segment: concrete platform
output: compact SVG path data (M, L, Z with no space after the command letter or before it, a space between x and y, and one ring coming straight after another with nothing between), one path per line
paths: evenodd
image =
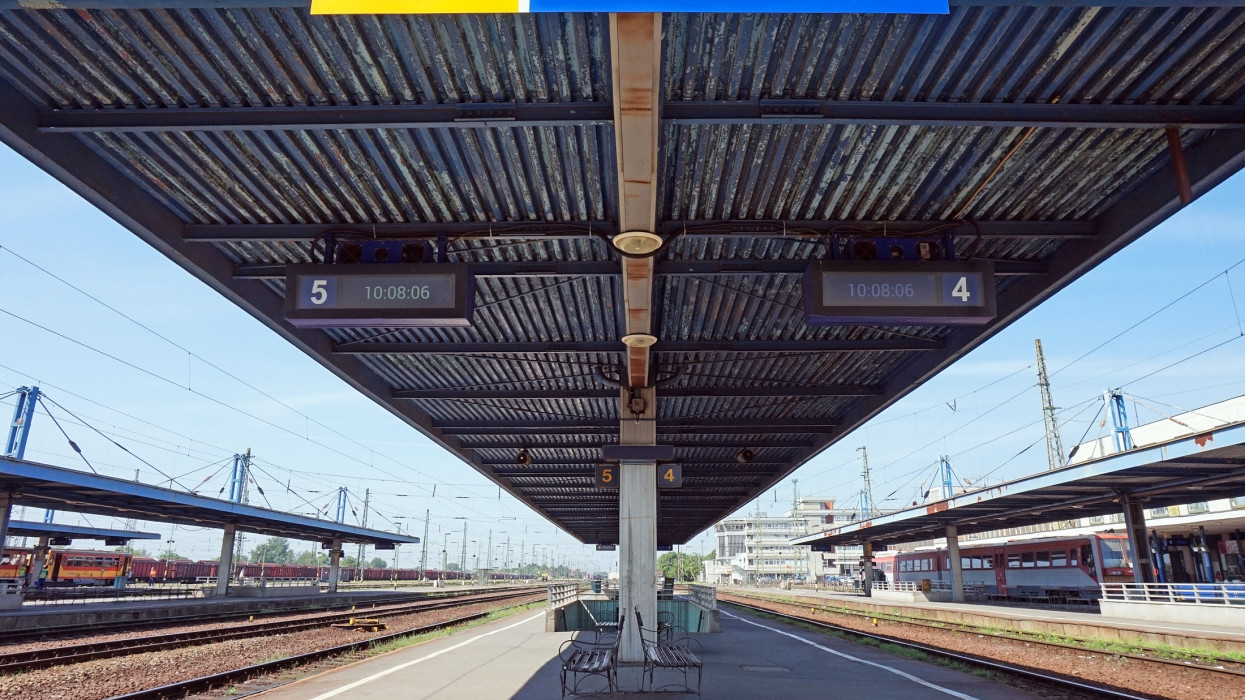
M1098 613L970 603L959 604L942 602L905 602L867 598L860 595L808 590L784 590L760 588L720 588L722 594L759 595L774 598L802 598L816 601L824 605L841 606L863 611L887 614L896 614L914 618L1032 632L1045 632L1063 636L1141 643L1161 644L1174 647L1238 653L1245 653L1245 628L1209 625L1195 622L1150 622L1141 620L1106 616Z
M706 655L701 697L716 700L843 697L925 699L954 697L963 700L1022 700L1036 696L971 675L892 655L870 648L741 613L722 611L722 633L698 635ZM560 697L558 647L575 633L545 633L543 612L523 614L315 676L259 694L265 700L327 700L337 698L356 700L490 699L543 700ZM594 694L593 698L692 697L681 693L642 693ZM679 679L658 674L658 685Z

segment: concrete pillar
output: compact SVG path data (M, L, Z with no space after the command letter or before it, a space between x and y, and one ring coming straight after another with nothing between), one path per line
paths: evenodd
M1126 528L1128 532L1129 542L1134 561L1134 578L1136 583L1155 583L1154 565L1151 558L1149 542L1146 531L1146 525L1144 507L1142 502L1134 499L1128 494L1122 494L1121 501L1124 512ZM1103 576L1101 571L1098 576Z
M861 563L863 575L862 592L867 597L871 597L873 582L873 554L872 543L865 540L862 544L862 563Z
M50 538L47 536L40 537L33 556L31 565L27 573L26 584L29 588L35 586L39 578L50 552Z
M340 560L342 553L342 543L340 538L333 538L330 553L330 561L328 585L328 593L337 593L340 574Z
M637 608L645 627L656 629L657 620L656 569L656 533L657 505L656 462L622 462L619 467L620 477L619 509L620 517L619 557L620 561L619 604L627 617L621 640L619 659L624 663L642 663L644 659L643 649L634 620Z
M956 603L964 603L963 573L958 538L958 528L954 525L947 525L946 530L947 550L950 566L952 593L952 601Z
M657 623L656 559L657 555L657 539L656 530L658 503L656 461L621 461L619 465L619 611L627 617L620 633L618 683L623 691L639 691L643 682L641 669L644 656L639 632L636 625L636 610L647 628L656 629ZM620 408L619 445L654 445L656 441L656 390L650 387L633 390L626 388L620 389Z
M222 597L227 595L230 581L232 577L233 554L236 536L236 525L231 523L224 526L222 544L217 575L216 596Z

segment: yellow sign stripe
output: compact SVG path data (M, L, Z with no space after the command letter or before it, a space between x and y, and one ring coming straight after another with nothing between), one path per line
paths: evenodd
M516 13L520 11L520 0L311 0L311 14L431 14L456 13Z

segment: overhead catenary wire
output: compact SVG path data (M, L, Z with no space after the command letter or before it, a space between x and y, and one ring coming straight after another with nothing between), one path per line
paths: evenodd
M169 481L170 485L176 484L184 490L189 490L182 484L172 477L149 462L122 445L84 421L66 408L44 394L40 394L39 398L40 402L46 401L56 406L84 424L90 429L124 452L130 455L158 473Z

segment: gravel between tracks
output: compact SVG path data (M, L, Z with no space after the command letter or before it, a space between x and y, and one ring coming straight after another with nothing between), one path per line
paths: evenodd
M740 602L799 617L804 617L853 629L880 634L1025 667L1033 670L1071 676L1087 682L1107 684L1143 695L1180 700L1245 700L1245 684L1234 678L1195 669L1156 664L1120 657L1109 653L1063 649L1022 641L983 636L975 633L932 628L879 619L877 627L860 617L820 611L810 617L809 606L732 596L719 592L719 602L729 602L733 597Z
M400 630L428 625L467 615L540 599L544 593L538 593L529 598L484 602L458 607L382 618L390 630L375 633L325 628L146 653L93 661L0 677L0 698L39 697L49 700L96 700L292 656L395 632ZM368 617L368 610L358 610L358 617ZM23 645L5 651L23 649L31 645Z

